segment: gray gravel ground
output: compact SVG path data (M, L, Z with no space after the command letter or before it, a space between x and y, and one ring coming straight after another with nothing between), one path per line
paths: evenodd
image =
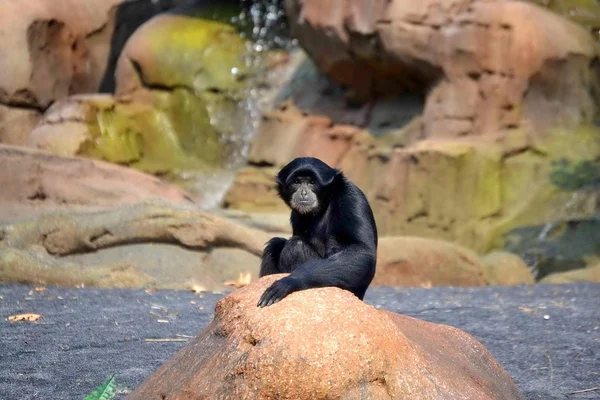
M160 365L207 325L211 318L215 303L224 295L212 294L197 295L191 292L160 291L149 294L143 290L118 290L49 288L37 293L32 286L0 284L0 399L81 399L114 373L122 391L118 398L139 384ZM434 322L449 324L469 332L484 344L513 377L527 399L600 399L600 284L570 284L557 286L541 285L515 287L406 289L370 288L365 300L375 306ZM11 315L30 312L44 315L37 323L26 322L12 323L5 319ZM181 339L162 343L146 339Z

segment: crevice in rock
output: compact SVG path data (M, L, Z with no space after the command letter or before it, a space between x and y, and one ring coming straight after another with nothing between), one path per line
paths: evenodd
M259 343L259 340L251 334L249 332L248 334L244 336L244 341L254 347L255 346Z
M166 91L171 92L177 89L182 89L190 92L195 94L195 90L191 87L181 84L168 85L153 83L148 82L144 75L142 66L135 60L129 58L129 60L136 73L139 78L140 83L146 88L150 90Z
M94 244L99 241L103 241L101 240L108 237L113 237L114 235L109 230L105 229L100 232L96 234L94 234L89 237L89 242L93 244Z
M541 157L545 157L547 154L540 150L535 148L532 146L526 146L521 148L510 151L507 152L502 155L502 160L504 160L508 158L517 156L527 152L529 152L534 155L536 155Z
M46 232L42 233L40 242L48 253L52 255L58 254L58 252L50 249L51 245L50 247L48 243L46 243L49 237L50 237L54 234L60 231L60 229L58 228L52 228Z
M47 199L47 195L42 187L38 187L35 192L27 197L28 200L33 201L43 201Z
M482 73L473 71L474 72L469 72L468 75L469 78L475 81L479 81L481 77L481 74Z
M29 89L25 88L17 90L13 95L9 95L6 91L0 88L0 104L7 107L20 109L25 110L36 111L40 113L44 113L51 104L46 107L39 105L36 96Z
M408 217L406 221L410 223L415 221L415 220L423 218L427 218L429 216L428 212L424 211L421 211L409 217Z
M105 22L103 24L87 33L84 37L88 39L92 38L97 35L102 34L108 25L108 24L109 23ZM108 14L109 16L115 7L112 7Z
M249 166L258 167L274 167L275 165L274 163L270 162L264 160L256 161L249 160L248 163Z

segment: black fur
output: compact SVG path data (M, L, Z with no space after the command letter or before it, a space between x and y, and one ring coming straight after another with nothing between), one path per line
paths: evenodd
M376 226L372 211L363 192L346 178L339 170L330 167L318 159L308 157L295 159L282 169L277 176L277 186L279 194L289 206L292 193L290 185L298 177L312 177L315 182L315 190L321 206L317 212L310 214L302 214L292 209L291 220L293 235L289 240L282 238L273 238L267 243L261 262L260 276L278 273L290 273L290 275L275 282L266 290L257 305L263 307L276 303L292 292L311 288L333 286L348 290L362 300L367 289L375 274L377 245L378 240Z

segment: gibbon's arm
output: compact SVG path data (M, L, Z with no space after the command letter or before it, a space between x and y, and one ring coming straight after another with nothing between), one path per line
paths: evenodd
M325 259L316 259L310 260L301 265L288 276L273 283L263 294L258 303L259 308L274 304L295 291L313 288L334 286L350 291L362 300L367 288L374 276L376 259L373 250L363 245L349 245L340 251Z

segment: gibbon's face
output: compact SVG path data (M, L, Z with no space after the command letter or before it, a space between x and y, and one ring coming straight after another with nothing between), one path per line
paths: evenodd
M319 190L319 184L310 176L295 176L288 184L286 190L290 197L288 202L291 208L301 214L309 214L318 212L321 205L317 194Z

